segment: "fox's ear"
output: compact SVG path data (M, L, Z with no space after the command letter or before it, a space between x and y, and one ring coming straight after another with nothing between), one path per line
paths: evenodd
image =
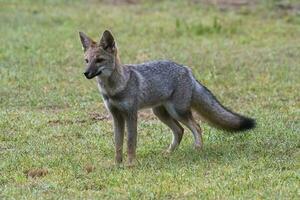
M114 37L113 37L111 32L109 30L105 30L102 35L100 42L100 48L101 46L104 50L108 50L113 52L114 51L116 46L115 43Z
M92 39L87 36L87 35L82 32L79 32L79 34L81 41L84 51L86 51L88 47L89 47L93 44L91 43L94 43Z

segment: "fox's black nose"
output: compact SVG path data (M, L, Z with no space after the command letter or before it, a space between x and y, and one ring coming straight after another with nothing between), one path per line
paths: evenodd
M82 74L84 74L86 78L90 78L88 76L89 72L87 71Z
M87 71L83 73L87 79L92 79L94 77L92 73L88 71Z

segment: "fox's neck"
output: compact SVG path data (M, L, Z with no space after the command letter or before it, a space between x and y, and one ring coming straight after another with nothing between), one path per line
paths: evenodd
M111 75L107 80L106 82L107 86L111 89L114 89L119 87L125 84L126 84L127 80L128 80L123 68L121 67L123 66L117 65L116 65L114 70Z
M111 75L111 76L105 79L100 79L98 76L98 81L99 85L101 88L102 92L112 96L119 92L123 90L126 85L129 78L129 76L124 70L120 63L120 61L118 57L116 57L115 61L115 65L114 70Z

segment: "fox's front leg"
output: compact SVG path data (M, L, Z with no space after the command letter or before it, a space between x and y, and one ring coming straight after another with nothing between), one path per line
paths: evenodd
M125 120L122 114L114 110L114 111L110 112L112 113L113 121L114 132L115 150L115 160L116 164L120 164L122 162L123 150L124 132L124 125Z
M128 138L127 139L127 146L128 152L127 150L128 156L128 164L129 166L133 166L135 161L136 153L137 135L137 112L131 112L126 115L126 122Z

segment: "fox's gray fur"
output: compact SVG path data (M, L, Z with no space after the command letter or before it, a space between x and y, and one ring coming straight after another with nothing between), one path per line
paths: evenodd
M181 124L185 125L190 129L194 136L196 148L200 149L202 145L202 131L194 119L192 113L192 108L196 111L207 121L211 124L219 128L229 131L241 131L252 128L256 125L254 120L235 113L222 106L209 90L197 81L188 67L167 60L155 61L139 64L121 65L118 55L116 44L111 32L105 31L102 36L100 42L96 43L80 31L80 36L84 49L87 68L84 74L89 79L96 77L100 92L104 100L106 107L113 117L114 127L116 158L117 163L122 162L122 154L124 134L124 127L126 123L128 137L127 141L128 153L128 161L131 165L135 158L135 153L137 138L137 113L139 109L146 108L152 108L154 114L173 131L173 140L168 149L168 153L172 151L180 144L184 130Z

